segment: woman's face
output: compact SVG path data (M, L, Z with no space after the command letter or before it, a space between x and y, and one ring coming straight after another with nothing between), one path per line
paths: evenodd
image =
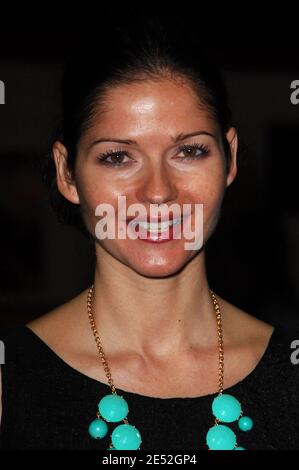
M57 170L57 181L59 189L66 198L76 204L80 203L86 226L95 239L95 227L100 218L95 213L95 208L104 202L114 208L115 216L116 237L112 239L96 240L97 250L103 249L116 259L142 275L153 277L161 277L174 274L202 250L185 250L185 243L191 241L183 237L162 242L148 242L143 239L117 238L119 202L119 196L126 196L126 208L135 203L142 204L149 216L151 204L178 205L183 213L183 204L191 206L191 228L196 231L195 204L203 204L203 238L204 244L216 226L225 189L235 178L237 139L234 127L230 129L227 136L232 152L232 163L228 174L225 165L225 157L219 128L204 106L199 106L197 98L188 85L178 81L163 79L159 81L148 81L116 86L110 89L105 98L105 110L96 114L90 128L84 134L79 142L75 173L75 178L71 183L67 182L66 165L67 151L61 143L54 143L53 152ZM189 137L183 137L187 134L195 134ZM104 156L107 161L99 160ZM128 141L120 143L115 140Z

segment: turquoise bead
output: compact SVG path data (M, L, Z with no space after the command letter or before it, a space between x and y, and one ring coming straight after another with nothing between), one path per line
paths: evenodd
M227 426L223 425L216 425L209 429L206 438L206 442L210 450L233 450L236 444L236 436L234 432Z
M234 450L245 450L245 448L244 447L238 446L237 448L236 446Z
M212 410L214 415L219 421L224 422L232 422L236 420L240 417L241 411L241 404L236 398L231 395L227 394L223 394L217 396L213 401L212 406Z
M98 405L99 412L104 419L109 422L117 422L123 420L127 415L129 410L128 405L125 399L119 395L113 394L109 394L102 398Z
M239 428L243 431L249 431L251 430L253 426L253 422L251 418L247 416L244 416L240 418L238 424Z
M106 422L100 419L96 419L90 423L88 430L91 437L95 439L99 439L105 437L107 433L108 429Z
M116 427L112 432L111 437L112 443L115 449L120 450L135 450L139 448L141 442L141 436L139 432L136 427L129 424L123 424Z

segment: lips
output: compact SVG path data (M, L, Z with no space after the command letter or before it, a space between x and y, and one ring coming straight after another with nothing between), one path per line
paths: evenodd
M181 213L177 214L169 214L165 216L151 217L148 214L147 218L140 218L132 216L127 218L126 221L128 223L134 219L134 223L140 223L138 222L149 223L159 223L168 222L177 219L182 219L182 217L183 217Z
M138 230L139 234L143 239L146 234L155 235L160 235L164 234L170 230L171 231L173 227L175 227L182 224L182 217L181 214L178 218L170 217L169 218L163 217L156 218L155 217L156 221L154 221L148 217L147 220L143 219L143 220L139 219L135 220L136 219L132 219L126 224L133 228Z
M132 228L134 233L137 234L137 238L143 241L158 243L163 242L170 241L177 237L178 234L180 239L181 235L183 222L186 217L180 214L176 217L172 216L168 217L164 217L154 218L154 221L149 217L141 219L141 218L128 217L127 222L128 228Z

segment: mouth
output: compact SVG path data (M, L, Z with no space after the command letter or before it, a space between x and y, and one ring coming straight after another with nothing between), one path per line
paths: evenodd
M175 235L181 233L182 225L184 218L181 216L174 218L151 222L144 220L127 220L128 229L132 228L134 233L137 234L138 239L144 241L157 243L162 242L170 241L174 239Z

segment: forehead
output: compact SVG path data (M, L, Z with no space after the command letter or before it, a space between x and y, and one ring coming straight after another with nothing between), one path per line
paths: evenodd
M91 129L91 133L101 131L110 133L114 132L133 137L150 130L170 131L187 131L199 125L215 129L215 123L206 105L187 83L180 80L162 79L160 80L145 80L111 87L105 93L98 112L96 112Z

